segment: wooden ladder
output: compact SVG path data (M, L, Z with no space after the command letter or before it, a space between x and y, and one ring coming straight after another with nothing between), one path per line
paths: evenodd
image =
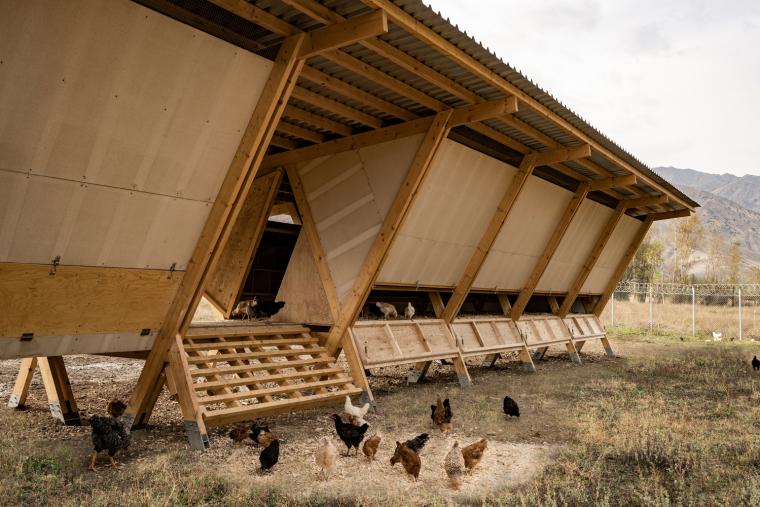
M180 390L184 388L190 391L190 397L178 396L185 418L191 443L198 448L209 447L204 428L344 402L346 395L354 399L364 392L353 384L353 378L346 375L344 369L335 365L336 359L326 354L327 350L319 345L319 339L311 336L309 328L299 325L252 325L213 325L191 326L182 340L183 353L174 355L182 364L171 366L170 390ZM194 414L199 433L194 439L187 416Z

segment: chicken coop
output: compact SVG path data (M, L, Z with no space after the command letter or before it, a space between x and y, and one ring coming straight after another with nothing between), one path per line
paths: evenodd
M32 374L39 365L53 415L70 425L80 421L63 357L72 354L100 354L145 360L124 417L134 430L144 428L163 386L178 397L190 442L199 450L209 445L206 427L343 402L347 396L375 403L364 369L412 363L411 383L420 381L434 359L450 359L462 385L472 385L464 358L481 356L486 367L507 352L516 352L529 372L550 346L559 346L576 363L583 343L596 339L614 354L598 317L652 222L690 215L698 205L523 75L419 0L74 0L59 2L0 0L0 359L24 359L9 406L23 406ZM266 323L229 320L239 302L255 298L287 304ZM394 303L401 318L359 319L367 305ZM203 297L213 305L218 321L192 322ZM430 318L404 319L408 302ZM350 368L335 366L341 352Z

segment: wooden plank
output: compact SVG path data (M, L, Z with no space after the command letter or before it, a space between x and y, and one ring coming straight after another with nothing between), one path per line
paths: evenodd
M686 210L681 210L662 213L657 213L652 215L654 221L666 220L689 217L692 211Z
M322 381L293 384L280 386L276 388L267 388L255 391L240 392L227 395L210 396L198 398L199 405L208 405L230 401L239 401L254 398L265 395L270 396L292 393L298 391L304 391L314 389L329 387L335 387L351 383L353 379L349 378L333 379ZM266 383L271 381L265 378Z
M300 144L296 141L277 135L273 135L270 140L271 145L275 146L289 150L295 150L299 148Z
M464 301L488 256L510 214L533 170L537 154L528 154L523 159L508 188L477 247L458 283L442 315L444 321L450 324L458 314Z
M567 315L581 289L602 253L614 230L628 207L628 201L621 201L616 208L614 212L610 217L603 231L584 265L581 270L564 300L562 306L554 313L562 319Z
M283 114L288 117L299 120L344 136L350 136L355 133L354 129L348 126L320 115L306 111L291 105L286 105Z
M185 359L181 335L177 334L168 355L168 366L171 370L171 374L177 391L177 400L181 408L189 441L193 447L199 450L204 450L210 446L203 418L204 410L198 403L189 369Z
M216 263L242 205L241 195L246 196L274 130L274 124L279 118L297 77L300 67L295 61L305 36L298 35L284 41L278 54L267 82L215 201L174 300L134 389L124 419L128 423L143 419L150 410L147 406L149 395L155 388L176 334L187 330L202 295L207 279L216 267ZM244 6L236 2L237 7L246 10Z
M289 152L272 155L265 158L262 164L262 169L285 166L347 151L357 150L364 147L383 143L401 138L408 137L428 131L433 121L433 117L426 117L421 119L347 137L308 147L302 148Z
M566 147L545 152L538 153L535 162L535 166L545 165L583 158L591 155L591 149L589 144L583 144L579 146Z
M559 313L560 309L555 296L548 296L547 299L548 301L553 314L556 315ZM566 302L567 298L565 298Z
M22 408L24 407L31 381L33 377L38 361L36 357L30 358L23 358L16 381L11 395L8 402L8 408Z
M503 98L471 106L455 109L452 114L449 124L451 128L458 126L477 122L506 115L510 115L516 113L518 109L517 99L513 96Z
M587 194L589 186L589 182L583 182L579 186L574 195L537 263L525 286L521 291L519 296L510 313L510 317L516 321L521 315L555 252Z
M285 355L282 350L276 350L274 351L268 351L225 354L218 354L214 356L214 362L224 362L229 360L256 359L278 357ZM315 350L307 349L296 349L293 351L299 354L297 355L307 355L319 353L324 353L326 349L320 348ZM199 357L192 357L187 359L188 364L206 363L210 359L206 356L201 356ZM257 349L261 347L253 347Z
M383 128L383 121L363 112L334 100L302 87L296 86L293 91L292 96L294 98L308 103L370 127L379 128ZM285 164L276 164L280 166Z
M508 316L511 310L511 304L506 294L500 294L497 294L497 297L503 312L505 316Z
M276 382L284 380L296 380L304 377L304 372L291 372L274 375L261 375L252 377L229 379L225 379L213 382L209 382L194 384L196 391L202 391L210 389L218 389L224 387L233 387L246 386L251 383L251 378L257 381L267 383L272 382ZM332 375L345 372L343 368L335 367L319 370L319 374Z
M612 295L618 283L619 283L629 264L645 237L654 220L654 215L648 215L641 228L632 241L610 282L602 295L597 302L593 314L598 318L600 316L609 299Z
M393 244L420 190L448 132L447 122L451 114L450 110L436 115L429 130L385 219L370 252L331 332L326 345L329 355L335 356L347 328L355 322Z
M372 11L372 12L354 17L346 21L311 32L300 50L299 58L304 59L321 53L328 50L347 46L373 36L384 34L388 32L387 14L382 10Z
M55 275L51 275L51 265L15 264L0 263L0 304L4 310L0 314L0 337L19 337L24 333L33 333L37 335L74 335L79 334L140 332L144 329L156 330L161 327L182 280L183 273L175 271L169 279L170 271L58 266Z
M55 417L65 424L70 425L80 426L81 422L71 385L66 371L64 362L62 356L53 356L51 357L42 357L38 358L38 363L46 392L51 413Z
M431 301L436 317L440 319L445 307L443 303L442 298L439 292L429 292L429 297Z
M221 305L225 318L229 318L231 313L237 306L246 279L262 236L283 176L284 171L279 170L253 181L253 182L218 260L216 267L207 282L204 291L205 296Z
M320 143L324 142L326 139L326 135L295 125L291 124L282 120L277 124L276 131L277 131L287 134L309 141ZM298 145L297 143L292 143L292 146L282 146L278 144L278 146L290 149L297 149Z
M237 337L269 336L277 334L286 335L293 335L311 332L308 327L293 324L289 325L275 325L239 324L227 326L223 325L205 324L199 325L193 325L185 334L185 338L202 339L224 337L228 338Z
M227 367L223 367L206 370L191 370L191 378L204 377L208 374L238 374L248 372L267 371L298 366L311 366L326 363L332 363L336 359L329 357L324 358L315 358L303 360L291 360L282 362L272 363L263 362L259 364L251 364L243 366ZM293 358L296 354L292 354Z
M412 363L418 361L431 361L437 359L451 359L457 357L458 352L455 348L454 349L446 350L407 355L405 356L379 359L370 361L364 364L367 367L381 367Z
M322 285L330 310L333 323L338 319L341 307L320 240L316 228L313 218L298 171L294 165L289 164L285 166L287 172L289 181L295 197L297 205L302 217L303 225L302 231L306 234Z
M589 192L594 191L618 187L625 187L635 185L637 181L636 175L619 176L597 180L590 180Z
M668 202L668 195L657 195L659 196L644 197L636 199L631 199L627 201L628 208L640 208L653 205L663 204Z

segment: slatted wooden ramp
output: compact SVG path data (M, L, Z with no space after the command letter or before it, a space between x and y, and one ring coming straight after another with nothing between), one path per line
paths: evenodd
M585 343L590 340L599 339L604 347L605 352L608 356L615 357L603 326L594 314L573 314L566 317L564 321L572 336L577 351L579 352Z
M345 374L344 369L336 366L334 357L328 356L325 349L319 346L318 339L311 336L309 328L299 325L217 325L192 325L184 337L182 358L186 364L187 372L192 381L193 395L206 426L215 426L344 402L347 395L355 399L363 391L354 386L352 377Z
M457 319L453 322L451 327L455 335L463 357L486 356L482 366L489 367L493 365L501 353L516 351L520 354L525 370L531 372L535 372L535 368L525 342L517 326L511 318L492 318L490 319Z

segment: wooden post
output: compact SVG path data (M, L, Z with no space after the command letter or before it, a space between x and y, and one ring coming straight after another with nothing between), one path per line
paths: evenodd
M550 306L551 310L554 315L557 315L560 310L560 308L558 304L555 296L548 296L547 299Z
M654 220L656 215L652 214L647 216L639 231L632 241L616 271L606 289L602 295L596 303L594 311L594 315L599 318L610 297L612 296L617 285L625 272L625 271L646 235Z
M278 54L267 82L214 204L171 307L166 317L135 387L123 420L129 424L133 424L136 418L147 423L147 416L152 409L149 405L150 395L163 380L160 376L170 350L178 332L183 334L189 326L204 290L206 281L213 271L266 150L280 116L295 85L303 60L296 59L306 35L300 34L285 39ZM182 384L177 381L178 392L182 390Z
M547 245L525 286L520 293L516 302L513 306L510 312L510 316L514 321L518 320L531 297L544 272L587 194L590 185L589 182L582 182L576 191Z
M408 383L416 383L423 379L428 371L432 361L423 361L415 364L407 380ZM428 294L434 310L437 319L443 314L444 306L440 292L429 292Z
M441 317L447 324L451 323L458 314L481 268L485 262L502 228L512 211L533 170L538 154L534 153L525 155L494 215L467 267L461 277Z
M31 381L33 377L37 364L38 360L35 356L31 358L24 358L21 364L14 388L8 402L8 407L13 408L22 408L24 407Z
M46 392L50 409L53 416L62 421L65 425L74 426L81 426L81 421L78 410L62 357L60 356L55 356L51 357L39 357L38 362Z

